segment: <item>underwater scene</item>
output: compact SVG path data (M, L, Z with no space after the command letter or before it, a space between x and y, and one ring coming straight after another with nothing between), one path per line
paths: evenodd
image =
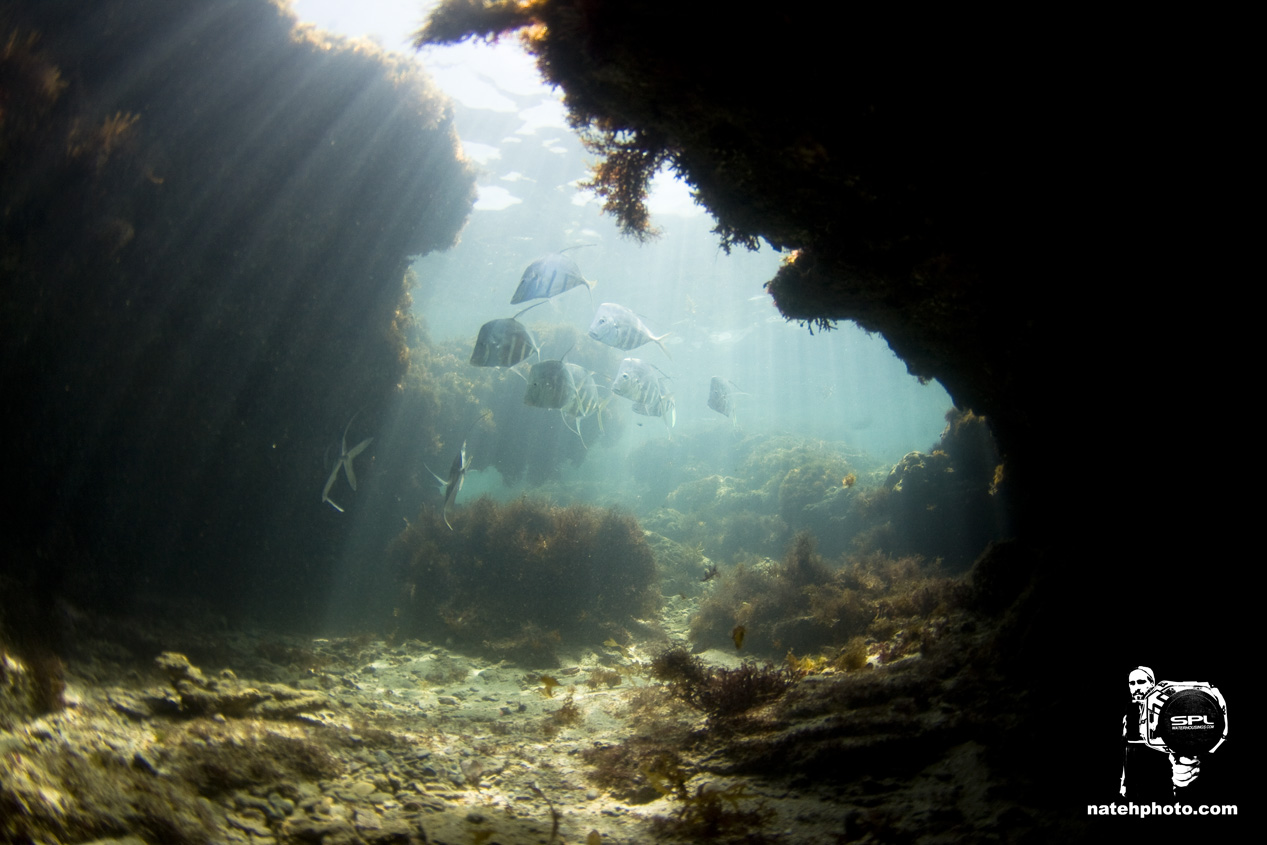
M274 0L0 0L0 256L11 507L0 516L11 548L0 559L0 843L513 844L1039 842L1087 835L1082 805L1116 786L1117 701L1108 699L1104 748L1039 766L1028 749L1047 744L1051 708L1079 696L1050 666L1082 661L1108 634L1067 621L1117 601L1115 591L1065 583L1064 519L1071 457L1048 423L1047 327L1002 268L1023 242L985 236L997 212L976 181L989 168L964 151L926 152L914 135L966 114L943 90L907 102L883 86L837 104L855 130L845 136L805 86L784 81L784 102L754 98L771 67L828 73L826 35L807 36L797 15L772 15L769 33L732 20L705 34L668 26L670 3ZM756 37L780 46L761 69L742 58ZM1086 788L1070 771L1096 768Z

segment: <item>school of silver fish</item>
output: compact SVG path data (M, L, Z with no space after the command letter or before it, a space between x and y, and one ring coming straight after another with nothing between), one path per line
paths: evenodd
M579 286L591 291L596 283L584 278L576 262L562 251L538 258L525 269L510 304L541 299L511 317L491 320L481 325L470 359L471 366L509 368L522 375L518 366L536 354L538 361L528 369L523 403L529 406L560 411L566 426L584 442L580 421L593 416L602 430L602 415L615 395L631 401L634 413L661 418L671 430L676 422L676 404L668 383L670 377L657 367L633 356L622 360L608 387L598 382L601 376L578 365L558 359L541 360L540 348L534 336L518 318L533 307ZM608 302L600 304L587 333L593 340L623 351L630 351L653 342L669 355L662 341L668 334L655 335L637 314L623 305ZM465 438L446 478L431 472L444 488L443 520L452 529L449 516L469 467ZM352 460L371 443L372 437L347 450L345 429L340 457L323 490L322 500L340 511L344 510L328 497L339 470L343 469L353 490L357 489ZM746 395L725 378L713 377L707 406L735 421L734 400L737 395Z

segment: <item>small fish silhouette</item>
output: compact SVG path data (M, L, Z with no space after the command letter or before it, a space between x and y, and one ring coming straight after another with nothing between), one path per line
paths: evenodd
M428 470L445 489L444 502L442 509L442 516L447 527L451 530L453 529L447 515L451 507L455 502L469 467L466 448L466 440L464 440L458 453L454 459L447 479L441 477L428 468Z
M727 379L715 376L711 380L707 407L730 418L733 426L737 427L736 403L737 397L749 395L738 389L734 383Z
M351 424L359 414L359 409L346 424L341 443L341 455L332 470L323 489L322 501L329 504L338 511L342 513L344 509L330 498L329 494L337 478L340 468L342 468L353 491L357 491L357 481L352 460L373 442L373 437L365 439L349 450L346 443L346 437Z

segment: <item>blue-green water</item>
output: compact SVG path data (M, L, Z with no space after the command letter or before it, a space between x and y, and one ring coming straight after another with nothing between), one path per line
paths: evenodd
M416 261L415 307L435 341L454 340L472 345L483 322L513 315L524 306L509 304L524 269L537 258L567 248L595 289L573 288L520 318L533 331L556 325L571 326L580 336L577 349L594 342L584 336L600 302L616 302L634 310L656 335L667 333L663 351L653 343L615 356L639 356L664 372L676 405L676 424L671 430L657 419L635 415L629 402L617 397L611 407L628 422L617 442L607 437L587 453L583 468L563 471L587 480L607 477L618 492L629 472L630 453L647 440L704 434L725 439L764 434L789 434L837 443L840 449L892 464L911 450L929 450L943 430L950 399L938 384L919 384L881 338L844 322L835 331L814 333L781 317L764 288L784 257L766 245L758 252L720 250L709 216L691 202L686 188L663 173L650 205L661 236L643 245L621 235L594 196L576 186L587 177L590 156L563 123L561 108L549 90L534 85L530 65L503 72L501 51L517 49L512 45L462 49L475 67L446 66L454 58L430 50L423 56L441 84L451 81L464 148L481 163L480 199L457 248ZM706 406L711 377L727 377L744 393L737 403L735 424ZM491 472L469 477L467 495L512 493ZM506 372L499 390L522 393L524 381ZM569 349L545 346L542 356L555 359ZM582 431L595 431L593 420L582 422ZM551 411L529 408L524 413L545 414Z

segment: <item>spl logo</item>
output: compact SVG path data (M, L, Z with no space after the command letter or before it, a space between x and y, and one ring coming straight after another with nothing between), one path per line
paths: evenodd
M1216 727L1208 715L1188 714L1190 715L1179 715L1170 717L1170 721L1173 726L1188 726L1198 725L1212 729Z

